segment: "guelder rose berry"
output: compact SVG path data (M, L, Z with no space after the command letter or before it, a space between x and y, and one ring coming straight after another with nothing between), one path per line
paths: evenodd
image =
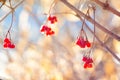
M40 31L41 32L45 33L47 36L50 35L56 34L55 33L52 29L52 28L47 25L46 26L47 23L45 25L42 25ZM52 15L49 15L47 19L47 22L49 22L51 23L49 24L55 24L53 23L57 22L57 17Z
M6 38L4 40L3 47L6 48L15 48L15 44L12 43L10 39Z
M84 38L81 36L80 36L77 41L76 44L82 48L85 48L85 44L86 46Z
M85 48L87 45L88 48L91 47L91 43L87 40L87 42L81 35L76 42L76 46L77 45L82 48Z
M7 37L6 39L5 37L4 42L9 43L10 43L10 41Z
M76 42L76 46L77 45L82 48L88 47L89 49L91 47L91 43L88 41L85 31L82 29L81 28L80 35L77 40Z
M88 41L85 42L85 43L87 47L91 47L91 43Z
M87 68L92 68L93 66L93 59L88 56L83 56L82 61L84 62L84 66L85 70Z
M40 28L40 32L44 32L47 36L49 35L53 35L54 33L54 32L51 28L46 25L43 25L41 29Z
M52 22L50 23L53 24L56 22L57 22L57 17L55 16L50 15L48 18L48 21Z

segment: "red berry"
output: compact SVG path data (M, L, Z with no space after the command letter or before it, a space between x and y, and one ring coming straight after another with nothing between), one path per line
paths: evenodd
M80 45L80 39L78 39L76 43L78 45Z
M93 63L93 62L92 58L90 58L86 61L89 63Z
M7 43L9 49L11 47L11 43Z
M48 31L47 33L46 31L46 35L52 35L56 32L52 31Z
M45 25L44 24L40 30L40 32L44 32L46 30L47 26Z
M7 43L4 43L3 46L5 48L9 47L8 46Z
M86 62L84 65L85 70L88 66L88 64Z
M12 44L11 43L10 48L15 48L15 46L16 45Z
M88 66L88 68L92 68L93 67L91 63L89 63Z
M52 23L50 24L55 24L53 23L57 22L57 17L55 16L51 16L51 14L48 18L48 20Z
M51 24L54 24L55 23L54 20L51 20Z
M81 37L77 40L76 44L80 46L81 48L85 48L85 42L83 37Z
M83 61L85 62L87 59L87 57L85 55L82 60Z
M50 22L52 20L51 16L49 16L48 19Z
M91 43L88 41L85 42L87 47L91 47Z
M46 32L50 32L51 30L50 26L49 28L48 26L46 29Z
M5 37L4 42L8 43L12 42L7 38L6 39Z
M54 20L56 23L57 21L57 17L55 15Z
M55 34L54 33L54 31L52 31L48 34L51 35Z

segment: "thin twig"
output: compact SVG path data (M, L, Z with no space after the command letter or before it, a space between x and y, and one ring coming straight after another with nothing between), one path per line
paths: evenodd
M11 0L9 0L9 2L12 13L11 23L7 33L6 36L7 37L9 33L9 37L11 41L10 29L11 30L13 24L14 12L14 8L12 7Z
M12 11L12 10L8 12L0 21L1 23ZM24 0L23 0L21 1L17 4L17 5L13 7L14 9L18 7L18 6L24 2Z
M98 38L96 34L94 34L94 30L93 32L86 23L84 23L87 28L94 36L98 41L102 47L103 46L108 52L110 52L113 57L120 62L120 58L107 46L105 45L107 44L105 44ZM83 20L79 15L80 20L82 20L83 22Z
M53 6L54 7L56 5L57 1L55 0L54 0L50 6L49 12L48 12L50 16Z
M78 3L77 9L78 8L79 9L81 5L80 6L81 0L79 0Z
M82 16L86 18L86 20L87 20L93 24L95 23L96 27L97 27L103 31L108 34L112 37L120 41L120 36L119 36L105 28L105 27L101 25L90 17L86 15L82 12L80 11L71 4L65 0L59 0L62 2L71 9L78 14L76 15L78 16Z
M99 5L106 10L107 10L120 17L120 12L119 12L113 8L107 3L104 3L98 0L91 0L93 1Z
M96 8L94 7L92 7L93 11L93 15L94 17L93 18L95 22L95 17L96 13L95 15L96 11ZM95 23L93 24L94 28L94 32L93 30L94 34L96 34L96 28ZM95 36L93 36L93 44L92 48L94 48L95 40Z
M113 57L120 62L120 58L107 46L105 45L107 44L105 44L98 38L96 34L94 34L94 30L93 32L85 22L85 25L89 30L95 37L101 45L102 46L109 52L110 52ZM88 19L88 16L86 16L85 15L85 14L78 10L73 6L65 0L60 0L70 8L75 11L78 15L76 16L79 17L82 21L84 20L80 17L83 16L84 16L86 17L84 18ZM94 24L95 22L95 25L100 26L98 28L102 29L104 31L106 31L107 30L107 33L118 40L120 40L119 36L116 36L118 35L111 33L113 32L108 31L107 29L104 29L105 28L96 22L91 18L89 18L89 21ZM102 27L103 28L101 28L101 27Z
M25 10L29 12L29 13L36 22L38 25L39 27L41 24L41 23L38 18L33 12L28 9Z
M1 4L2 3L0 7L0 10L4 4L5 4L6 0L0 0Z

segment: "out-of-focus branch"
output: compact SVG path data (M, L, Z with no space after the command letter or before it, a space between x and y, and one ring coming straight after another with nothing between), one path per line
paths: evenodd
M99 5L106 10L107 10L120 17L120 12L119 12L113 8L107 3L104 3L98 0L91 0L93 1Z
M16 5L13 7L13 9L11 9L0 21L1 23L11 12L12 14L13 10L14 9L15 10L18 6L24 2L24 0L21 1Z
M38 25L39 27L41 24L41 23L38 18L33 12L28 9L25 10L29 12L29 13L36 22Z
M81 16L86 18L85 19L94 24L95 22L96 27L97 27L103 31L108 34L112 37L120 41L120 36L119 36L105 28L105 27L101 25L97 22L95 21L90 17L86 15L82 12L80 11L71 4L65 0L60 0L63 4L64 2L64 4L75 12L76 12L77 16Z

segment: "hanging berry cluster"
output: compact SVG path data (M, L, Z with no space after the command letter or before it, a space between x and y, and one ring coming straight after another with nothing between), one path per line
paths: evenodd
M92 68L93 66L93 60L90 56L90 53L86 54L88 55L83 56L82 61L84 62L84 66L85 70L87 68Z
M48 18L48 21L52 22L50 23L53 24L56 22L57 22L57 17L55 16L50 15Z
M87 68L92 68L93 66L93 60L91 56L91 53L93 48L93 44L92 45L90 41L89 41L85 31L83 27L84 27L85 21L85 17L82 24L82 27L80 31L80 36L79 34L78 38L76 42L76 46L77 45L81 48L87 48L85 47L90 48L88 52L86 53L84 53L82 60L84 64L84 68L86 69ZM94 21L95 19L95 7L91 7L94 12ZM89 16L89 12L90 6L87 11L86 15ZM95 34L95 23L94 25L94 34ZM93 38L93 42L94 44L95 36Z
M93 43L92 45L90 41L89 41L85 31L83 27L84 27L85 22L85 18L84 18L81 30L80 29L80 33L76 42L76 46L77 45L81 48L89 48L90 50L86 53L84 54L82 60L84 64L85 65L83 65L85 69L88 68L92 68L93 66L93 60L91 56L92 49ZM56 15L55 17L55 15L51 15L50 10L51 12L51 8L55 5L52 5L56 3L54 1L50 8L47 19L45 23L45 24L42 25L40 31L41 32L48 36L54 35L55 33L52 29L51 25L56 25L54 24L58 22ZM13 14L14 10L12 7L11 2L10 1L12 0L9 0L11 10L12 9L13 9L12 11L12 21L10 26L8 30L5 38L3 42L3 47L6 48L15 48L15 44L12 42L11 37L10 31L12 27L13 21ZM89 15L89 7L86 14L88 17ZM1 0L0 2L3 2L3 6L4 4L4 2L2 1L7 1L6 0ZM95 23L94 25L94 35L95 33ZM94 21L95 19L95 12L94 14ZM1 5L0 9L2 7ZM94 43L94 38L93 41ZM54 0L56 1L58 0Z
M11 39L11 34L10 33L13 24L14 8L12 7L12 5L11 5L11 0L9 0L10 7L9 7L11 10L12 13L11 14L12 14L12 18L11 18L12 20L11 20L11 23L10 26L6 34L6 36L3 42L3 46L4 48L12 48L12 49L15 48L15 44L13 43ZM4 0L3 0L4 1ZM6 0L5 1L6 1Z
M57 21L57 17L55 16L50 15L47 20L47 21L48 22L45 24L41 26L40 32L42 32L46 34L48 37L48 35L52 35L55 34L55 33L49 25L52 24L55 24ZM47 24L48 23L51 23L48 25Z
M80 34L76 42L76 46L77 45L81 48L87 48L85 47L90 48L91 48L91 44L87 37L86 33L83 28L80 30ZM92 68L93 66L93 60L90 56L90 52L86 53L83 55L82 61L84 62L84 66L85 70L87 68Z
M6 38L5 37L3 47L6 48L15 48L15 44L12 43L10 39Z
M54 24L58 21L56 16L55 15L51 15L51 9L55 6L56 2L56 0L54 0L50 7L48 14L50 16L48 16L45 24L41 26L40 32L41 32L47 35L47 36L50 35L50 36L55 34L55 32L53 31L51 26L53 26L53 23ZM51 25L51 24L52 24L52 25Z
M80 31L80 36L79 36L77 41L76 44L81 48L85 48L86 47L90 48L91 46L90 40L89 42L88 39L84 30L82 28Z

